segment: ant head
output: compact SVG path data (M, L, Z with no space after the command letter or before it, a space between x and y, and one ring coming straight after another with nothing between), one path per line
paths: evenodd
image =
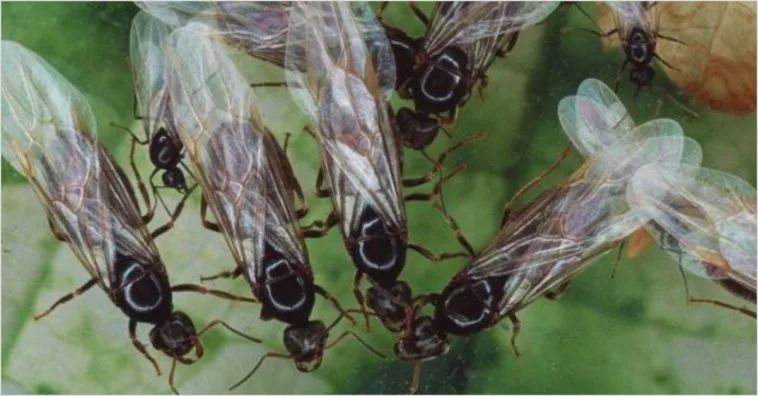
M167 355L173 358L181 358L191 352L193 348L198 347L197 352L198 358L202 356L202 349L198 341L197 332L191 319L185 314L179 311L175 311L169 317L167 321L160 325L156 325L150 332L150 337L151 343L154 348L163 352Z
M297 369L301 372L310 372L317 369L321 363L328 333L326 327L322 321L311 321L303 326L288 326L284 332L284 343L285 347L295 362Z

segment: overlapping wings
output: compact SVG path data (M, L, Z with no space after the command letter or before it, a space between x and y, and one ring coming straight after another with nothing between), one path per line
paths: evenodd
M343 228L352 228L359 216L353 214L366 204L373 207L385 221L397 227L405 228L405 217L401 193L397 148L389 118L389 111L385 96L394 88L395 70L392 51L382 28L367 5L362 3L308 3L294 3L291 9L286 61L288 86L297 104L310 118L321 146L325 167L336 196L334 202L342 216ZM299 61L306 59L306 73L299 72Z
M691 273L714 280L730 279L755 292L756 288L756 189L747 182L730 174L714 170L689 166L674 168L659 166L646 166L634 175L627 192L629 204L645 213L651 220L647 229L677 261Z
M135 4L145 12L160 20L164 23L175 28L182 26L201 15L212 10L215 6L215 2L193 1L136 1Z
M700 147L695 141L684 137L678 124L671 120L657 119L635 127L622 104L607 86L596 80L585 80L576 96L564 98L558 107L562 125L577 148L587 159L583 166L561 185L545 192L506 223L489 247L463 270L466 276L476 279L497 276L509 276L501 306L503 313L517 305L523 305L562 283L586 267L591 259L603 253L642 226L648 220L644 213L627 205L624 192L631 177L644 165L665 163L675 168L682 164L699 165L701 156Z
M212 39L210 27L193 22L175 31L169 38L165 46L169 62L169 90L174 102L173 111L180 138L185 146L196 176L202 187L204 196L215 216L237 264L243 268L253 282L260 278L261 264L266 244L284 254L292 264L308 265L307 254L292 208L293 188L290 178L283 177L282 172L290 168L280 162L284 159L274 138L261 123L257 108L258 100L221 45Z
M627 37L635 27L641 28L651 35L651 39L655 40L655 33L658 30L659 18L658 8L656 4L645 4L644 2L608 1L604 3L612 9L615 22L619 37L623 46L626 46Z
M79 91L42 58L17 43L2 41L2 155L16 170L27 178L50 216L51 225L62 234L81 263L106 292L117 281L114 269L115 262L122 256L129 256L146 267L155 266L158 273L165 270L149 233L140 215L135 195L124 173L113 161L110 155L96 140L95 120L87 101Z
M130 58L135 89L137 114L142 118L149 137L158 130L162 124L171 120L171 116L167 114L169 98L167 94L165 75L165 60L161 45L171 32L171 28L164 23L145 12L141 11L133 18L130 34ZM167 127L167 131L173 131L172 127Z
M212 28L218 36L224 39L226 43L239 49L256 58L270 62L284 68L290 2L221 2L137 2L138 6L150 14L175 27L180 27L191 21L203 23Z
M496 38L511 33L515 32L543 21L559 6L559 2L457 2L437 4L431 19L425 39L425 50L429 56L434 56L448 46L462 46L472 44L481 40Z

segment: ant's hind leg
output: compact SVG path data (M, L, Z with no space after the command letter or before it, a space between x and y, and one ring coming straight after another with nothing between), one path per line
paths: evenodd
M56 307L69 301L75 297L81 295L87 291L93 286L97 284L97 280L94 277L75 290L67 294L60 298L49 308L43 312L33 316L35 321L40 319L52 312Z
M147 351L143 343L138 340L136 334L137 321L130 319L129 324L129 336L131 340L134 347L152 364L155 369L158 376L160 376L161 372L155 360Z

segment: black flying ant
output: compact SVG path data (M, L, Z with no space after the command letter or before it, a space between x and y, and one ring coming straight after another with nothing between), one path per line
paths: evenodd
M431 200L435 194L413 194L403 197L402 186L420 185L439 173L441 182L461 171L461 166L442 179L440 167L417 179L401 180L401 143L397 140L395 123L386 98L394 87L395 71L392 51L384 31L366 4L332 3L297 3L291 7L286 62L288 87L299 106L310 118L313 129L309 130L320 146L322 166L317 179L317 196L331 197L334 209L324 222L316 222L306 230L307 237L321 236L335 225L339 225L346 248L357 270L353 285L354 295L363 308L364 299L359 285L365 274L374 286L387 290L405 286L398 279L405 265L408 247L434 262L461 255L448 253L437 256L423 247L409 243L404 201ZM445 152L435 163L439 165L449 151L461 146L465 141ZM307 72L299 71L304 63Z
M176 361L189 365L204 355L199 336L218 324L241 336L253 340L219 320L212 321L198 332L188 315L173 307L173 292L192 292L205 293L232 300L252 302L257 301L192 284L170 285L168 274L153 240L171 229L193 187L188 190L172 214L169 222L149 233L146 225L153 217L155 206L151 206L147 190L139 183L140 192L149 212L141 216L136 194L125 174L105 148L97 141L94 116L84 96L69 82L40 57L17 43L2 41L2 155L20 173L26 177L45 208L51 230L55 238L67 244L91 277L84 285L59 299L47 310L35 316L35 320L41 319L62 304L98 285L105 291L109 298L129 319L129 336L135 348L161 373L156 362L136 335L138 322L154 326L150 332L151 345L173 359L168 382L175 393L174 374ZM195 359L187 357L194 349Z
M654 58L659 60L663 65L675 70L679 70L661 58L656 52L657 39L662 39L685 45L685 43L675 38L660 33L660 16L656 2L606 2L605 4L610 8L615 26L612 30L603 33L587 29L580 29L601 37L609 37L616 34L626 57L620 68L614 90L618 90L619 80L625 69L629 66L629 79L636 87L635 96L640 90L650 87L655 74L651 64ZM593 20L579 5L575 4L580 11L588 18Z
M480 82L479 93L483 97L483 90L487 83L486 71L497 57L504 57L515 45L520 30L543 21L559 6L557 2L454 2L436 4L431 18L427 18L412 2L411 9L427 28L423 38L414 39L399 29L383 24L395 56L397 73L396 88L401 97L414 100L415 111L403 107L397 112L398 124L405 144L415 149L421 149L429 145L437 135L441 125L449 124L455 119L458 109L467 102L476 82ZM386 3L381 6L380 13L385 9Z
M142 121L145 137L141 139L125 128L132 136L132 160L134 156L135 144L148 145L149 158L155 168L148 179L153 192L164 208L169 211L157 189L165 188L174 189L181 193L187 193L187 182L183 169L190 173L183 162L183 147L176 133L171 114L171 99L167 92L164 72L165 62L160 43L172 32L170 27L145 12L139 12L132 21L130 36L130 61L135 89L135 116ZM163 185L158 187L153 180L159 171L163 171L161 177ZM132 162L132 167L137 166Z
M214 33L206 24L190 23L172 33L165 46L169 57L169 88L174 104L172 109L180 139L184 145L193 170L202 189L201 218L205 227L223 235L235 261L236 268L205 279L243 276L262 305L261 320L275 319L287 324L282 337L287 354L266 353L248 374L231 388L235 388L253 375L267 357L292 359L300 372L311 372L320 366L324 351L348 336L352 336L377 355L383 356L363 342L356 333L347 330L327 344L328 334L345 313L336 300L316 283L298 220L307 213L302 192L287 160L285 150L280 147L271 133L262 123L258 109L258 100L228 56L226 48L213 37ZM330 327L311 317L317 293L330 302L342 313ZM295 198L302 202L302 208L295 210L294 205ZM208 209L214 215L216 222L207 219Z
M520 197L560 163L569 152L565 150L561 157L543 174L522 188L506 206L501 229L487 247L471 257L469 261L451 280L441 293L411 297L409 290L393 290L390 295L379 295L373 312L390 328L401 332L394 351L398 357L415 364L411 392L417 390L421 363L440 357L449 352L450 336L470 336L495 326L507 317L513 324L511 344L517 356L516 338L521 326L516 313L540 297L557 298L566 290L571 280L597 258L611 250L644 225L647 219L640 210L624 204L624 189L637 169L652 163L665 163L674 168L682 164L695 164L700 162L700 148L694 141L684 138L680 126L671 120L654 120L635 128L623 106L610 89L599 81L591 79L580 85L579 95L565 98L558 107L562 125L576 147L586 158L585 163L561 184L545 191L528 204L514 211L512 207ZM420 309L430 303L435 308L432 316L421 314ZM441 201L439 208L453 227L458 229ZM457 232L458 240L466 247L465 239ZM404 304L405 316L401 319L400 310Z

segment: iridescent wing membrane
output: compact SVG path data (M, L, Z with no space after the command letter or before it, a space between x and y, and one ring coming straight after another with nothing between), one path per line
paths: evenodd
M701 154L697 143L684 137L678 123L664 119L654 120L635 127L622 104L609 88L598 80L589 79L582 83L576 96L564 98L559 105L559 113L564 130L587 160L565 183L544 193L517 213L516 218L509 219L488 248L463 269L463 275L468 279L508 276L498 308L503 314L519 308L568 280L586 267L592 259L606 252L644 224L647 219L640 211L629 208L625 200L624 192L630 178L642 166L652 163L665 163L675 167L683 163L699 166Z
M479 76L492 62L498 50L502 48L513 33L543 21L559 6L560 2L453 2L451 3L438 3L435 7L424 42L425 53L430 57L434 57L446 48L452 46L459 46L467 49L470 70L473 76Z
M120 285L114 265L126 255L146 268L153 267L156 273L165 273L165 269L140 213L134 192L126 176L96 139L95 119L85 98L77 89L40 57L17 43L2 41L2 155L16 170L27 178L48 213L52 228L64 238L80 262L106 292Z
M308 265L306 248L299 231L292 207L293 191L292 178L284 178L282 172L290 168L282 162L285 157L271 134L262 124L257 110L258 100L225 51L223 46L212 39L210 28L203 24L193 22L175 31L166 43L166 49L169 59L169 90L175 103L173 111L180 138L185 146L194 171L202 187L204 197L215 216L237 264L242 268L255 285L261 277L261 263L267 246L278 250L292 263Z
M170 125L164 125L173 118L167 112L170 108L168 104L169 98L167 94L164 72L165 68L165 60L160 46L171 32L171 28L146 12L139 12L133 20L130 35L130 54L136 97L136 105L137 115L141 117L148 137L153 135L163 126L168 133L174 133L174 128Z
M756 189L748 183L730 174L714 170L691 167L674 168L648 165L636 173L630 184L627 194L630 205L646 213L652 219L647 228L651 234L655 235L664 249L691 273L713 280L731 280L751 291L754 297L756 289Z
M401 192L398 153L385 96L394 88L395 74L394 61L390 45L380 25L367 5L362 3L295 3L290 14L290 32L288 38L286 63L288 87L299 106L310 118L320 144L325 168L335 194L334 205L342 217L343 232L348 235L357 224L363 207L369 204L388 223L400 229L405 229L405 216ZM299 72L299 61L306 59L307 73Z

